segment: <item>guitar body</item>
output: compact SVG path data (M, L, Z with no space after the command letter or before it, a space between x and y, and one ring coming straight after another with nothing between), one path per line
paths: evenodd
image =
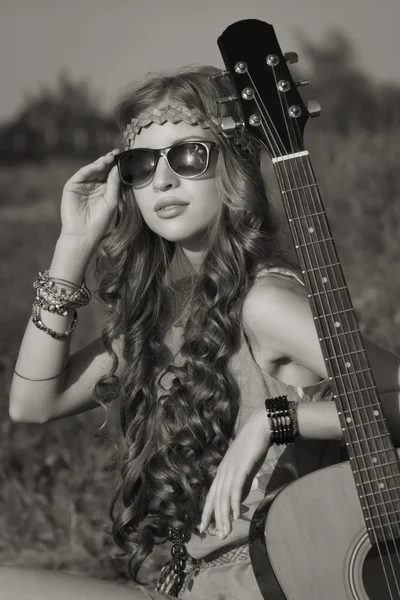
M250 553L255 575L264 598L271 600L392 600L400 598L393 575L400 581L400 545L386 544L380 547L383 566L376 546L370 544L350 465L345 462L303 477L288 485L271 501L267 498L258 508L253 519L253 527L265 526L265 539L250 542ZM385 578L389 579L391 593L389 593ZM393 559L390 566L387 554Z

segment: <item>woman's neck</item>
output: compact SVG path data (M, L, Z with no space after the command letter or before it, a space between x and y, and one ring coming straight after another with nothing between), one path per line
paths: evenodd
M181 248L181 250L190 266L193 272L197 273L199 270L205 254L204 250L197 251Z
M194 250L186 248L176 244L174 259L177 267L178 279L185 277L189 277L194 275L198 272L200 268L204 258L205 252L204 250Z

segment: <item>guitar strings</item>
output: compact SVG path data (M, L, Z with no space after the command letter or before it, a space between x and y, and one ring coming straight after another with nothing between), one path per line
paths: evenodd
M269 139L275 143L275 139L279 139L278 140L279 143L275 144L277 146L278 150L277 154L281 156L283 156L283 152L286 154L282 141L279 135L277 134L275 126L273 124L273 129L275 129L275 132L278 138L274 138L268 124L268 118L265 118L265 123L267 127L269 135ZM292 139L293 137L290 133L289 126L285 115L285 122L287 129L289 137L290 142L291 142L292 145ZM266 112L267 112L264 106L264 104L262 110L259 103L256 98L256 102L259 109L261 113L264 113L264 108ZM286 161L281 161L284 163L283 166L285 172L288 177L288 173L286 167ZM293 168L291 163L290 164L290 168L293 176L294 178L294 173ZM367 507L366 507L371 517L370 507L367 502ZM284 115L285 113L284 108L281 100L281 108ZM326 299L328 303L329 307L330 307L329 297L326 294ZM386 578L387 579L386 573L382 559L382 556L380 555L384 570ZM308 256L310 257L308 246L305 246ZM310 240L314 251L315 257L316 255L315 251L315 247L313 244L311 240ZM341 348L340 340L338 336L339 335L336 335L339 345ZM295 206L298 218L300 218L298 210L296 206ZM279 145L281 145L283 149L283 151L279 149ZM377 544L378 549L379 553L380 554L380 551L379 544ZM298 169L298 173L301 179L301 174L299 170ZM383 527L381 523L380 529L381 528L383 533ZM301 218L306 218L306 216L303 212L303 217ZM293 153L295 150L293 146L293 144L292 147ZM293 130L293 133L296 134L296 130ZM376 539L376 534L374 530L373 531ZM350 381L350 382L353 387L353 384L351 380ZM329 331L329 327L327 327L328 332ZM307 189L306 185L304 189ZM321 272L321 270L319 267L319 271ZM337 357L335 357L335 358L337 362ZM387 547L386 540L385 541L385 543ZM396 549L396 555L397 553L397 547ZM280 174L281 178L282 180L282 174L281 176ZM356 437L357 435L357 430L356 432ZM382 495L382 499L383 499L383 495L381 494ZM383 502L384 506L386 505ZM390 587L389 584L388 582L388 586ZM296 121L296 125L297 127L297 123ZM278 170L279 172L279 168L278 166ZM314 273L314 277L315 279L315 275ZM325 319L326 321L326 317L325 315ZM269 117L268 112L267 114ZM385 536L383 536L384 538L385 539ZM289 124L292 125L292 123ZM303 182L304 184L304 179ZM312 194L311 197L312 199ZM343 381L343 376L342 379ZM393 571L393 566L392 569Z
M311 246L314 257L316 260L316 264L318 264L317 252L311 236L307 243L303 235L304 242L311 245L304 246L309 259L310 259L310 253L309 249ZM379 528L381 529L383 536L383 541L387 549L387 545L384 533L384 525L382 519L378 511ZM326 315L323 315L325 322L327 334L333 341L333 338L331 333ZM380 553L380 557L385 575L387 586L390 589L391 588L386 571L385 566L382 559L382 555ZM304 189L307 190L307 187L305 187L307 184L302 176L300 169L297 166L297 173L299 176L299 181L304 185L305 183ZM307 224L307 219L304 208L300 215L296 205L296 216L304 218ZM332 298L335 312L339 315L340 313L339 308L336 301L334 294ZM330 299L326 292L326 300L331 313L333 312L333 310ZM336 331L336 339L339 343L339 347L342 354L343 354L343 347L340 341L339 335ZM370 517L370 520L373 526L372 519L371 508L367 502L367 510ZM344 343L346 347L348 353L350 350L346 336L342 336L344 337ZM363 465L368 473L366 460L364 456L362 456ZM304 199L304 194L308 195L307 192L299 192L299 197ZM352 380L350 378L349 383L354 395L354 389ZM335 352L334 351L334 355L337 366L339 362ZM354 432L356 439L358 438L358 433L356 428ZM315 205L311 212L316 213L317 211ZM377 542L377 537L375 531L373 530L374 537ZM314 283L316 278L316 274L313 270ZM319 275L322 275L321 268L318 268ZM390 529L391 536L394 543L393 533ZM391 563L391 569L395 577L393 566ZM382 491L380 494L383 502L384 499ZM343 376L340 374L341 381L343 385ZM334 287L338 288L339 286L335 282ZM350 327L348 327L348 331L352 331ZM323 330L323 323L321 323L321 327ZM359 444L361 446L360 440L357 440ZM377 480L377 472L375 477ZM386 507L384 503L384 507L386 511ZM348 432L350 436L351 437L350 431ZM293 193L291 197L294 197ZM302 206L301 202L299 206ZM398 561L399 559L398 555L397 557ZM320 251L318 254L321 252L321 248ZM333 278L336 280L336 277ZM396 553L397 555L397 548ZM328 254L329 257L329 251ZM390 522L389 525L390 528Z
M377 546L380 556L387 583L389 589L390 591L390 586L388 580L384 564L383 565L382 557L380 553L380 549L378 544ZM271 141L275 141L273 135L271 135L271 131L269 131L269 137ZM367 503L367 509L371 517L371 510L369 505ZM266 117L265 122L269 130L268 124L268 120ZM282 141L281 140L278 135L278 139L282 146L283 147ZM274 153L279 154L279 144L275 144L278 146L278 153L276 152ZM258 107L261 113L262 112L261 108L258 103ZM375 537L376 539L376 534L374 530L373 531ZM292 139L289 133L289 139L292 140ZM286 166L284 163L284 167L286 171ZM280 152L281 156L284 153ZM383 528L381 524L381 528L383 531ZM291 166L291 168L293 174L293 170ZM385 543L387 546L386 541L385 539ZM283 111L283 107L281 106L281 107ZM397 552L397 547L396 549L396 554ZM276 133L276 129L275 127L275 131ZM294 152L294 147L293 150ZM287 170L286 173L287 175Z
M358 353L356 353L356 349L353 336L350 336L350 339L353 344L353 350L351 353L357 357L358 367L363 378L364 379L363 384L366 387L370 387L365 384L367 384L366 377L364 373L368 373L371 377L373 383L375 383L373 379L373 374L371 368L368 364L367 356L365 350L363 353L364 359L367 365L367 369L362 368L365 366L361 363L361 360ZM370 421L372 437L374 435L373 426L375 425L377 429L377 435L380 435L379 427L377 418L375 421ZM388 469L392 471L390 475L395 481L396 474L398 478L398 474L393 471L394 468L392 464L387 464ZM372 390L367 389L368 394L368 398L371 402L371 408L373 405L371 398ZM350 324L347 316L347 312L344 312L347 322L348 327L350 328ZM336 287L339 287L337 281L335 271L334 273L335 283ZM308 168L311 175L312 175L312 169L310 164L308 164ZM342 302L342 306L345 311L345 306L341 297ZM386 432L384 432L388 435L390 434L385 426ZM383 448L384 451L388 451L391 449ZM383 470L384 465L380 465L380 468ZM387 476L383 471L383 477ZM378 441L374 437L374 442ZM376 450L381 452L381 448ZM356 377L359 375L355 373ZM394 501L392 498L391 500L393 503ZM315 206L314 202L312 206ZM344 276L342 275L342 276L344 280Z
M302 198L302 194L311 198L312 208L310 206L312 213L318 213L318 210L316 206L313 191L308 185L307 176L304 167L303 159L300 159L300 163L303 169L303 173L299 167L299 162L295 160L295 165L299 179L302 185L303 189L299 194L300 199ZM383 491L379 487L379 493L382 499L385 512L391 537L396 551L397 561L400 563L392 528L383 495ZM293 153L295 150L292 143L292 139L295 139L297 133L297 142L301 141L300 133L297 120L293 119L290 119L290 126L292 127L294 135L289 137ZM366 389L368 398L371 402L370 393L367 383L365 380L365 373L360 363L359 365L360 369L360 373L354 373L358 384L360 387L359 374L363 380L362 386ZM352 331L347 313L339 310L335 295L333 293L332 297L336 312L339 315L343 312L347 323L348 331ZM325 246L325 252L329 258L330 254L327 243L327 237L321 226L322 238L322 242ZM308 237L308 243L311 244L316 262L318 265L318 260L316 246L312 239L312 235ZM378 516L386 548L387 548L384 526L378 511ZM289 108L286 101L286 96L283 96L285 105L283 112L285 116L285 121L287 121L288 110ZM348 338L347 334L343 335L348 354L351 355ZM398 593L400 592L391 560L389 557L390 566L395 580ZM362 450L361 442L358 435L357 427L355 427L354 432L356 440ZM352 379L349 374L349 382L354 397L355 399L355 392ZM334 269L333 270L334 287L339 288L338 283ZM337 341L342 352L343 353L337 329L334 329ZM326 300L330 309L331 313L332 311L329 295L325 291ZM326 315L324 315L327 327L328 336L332 337L327 320ZM377 440L373 434L372 439L376 450L378 449ZM372 468L374 472L376 480L378 481L377 470L373 463ZM358 405L356 404L358 415L361 424L362 422L360 411ZM390 502L393 509L395 509L394 503L390 492ZM302 216L307 224L307 218L303 208ZM351 333L350 336L351 340L353 343L353 349L355 350L354 340ZM367 473L365 457L363 455L364 467ZM335 352L334 354L337 365L339 363ZM383 466L381 466L382 474L385 477ZM355 362L361 363L358 356ZM305 247L309 257L308 245ZM348 434L351 440L351 432L348 430ZM329 225L327 222L327 229L329 234ZM320 267L318 270L320 275L322 275ZM322 248L317 247L322 254ZM304 174L307 180L304 180L303 174ZM392 510L394 514L396 514L396 510ZM323 256L321 253L322 262L323 264ZM342 383L343 385L343 377L341 374ZM315 282L315 271L313 274ZM368 510L371 515L369 506L368 505ZM281 107L283 110L282 102L281 100ZM290 166L292 166L292 161L290 161ZM279 98L283 98L281 94ZM294 177L294 173L292 169L292 173ZM301 202L299 206L303 206ZM296 208L297 215L298 214L297 207ZM343 308L345 308L342 300ZM295 176L293 181L296 181ZM308 199L303 196L303 199ZM359 369L356 366L356 371ZM372 484L370 489L373 489ZM292 194L293 198L294 200L294 194ZM342 276L344 280L343 273ZM392 477L394 479L393 474ZM373 525L372 520L371 523ZM389 583L388 586L390 588Z
M355 340L352 334L343 336L348 355L355 357L354 364L354 372L349 374L349 380L351 391L355 402L356 400L356 393L362 393L354 389L352 377L355 377L357 382L366 392L366 397L370 403L369 412L373 405L371 397L372 391L369 387L366 377L367 374L373 374L369 366L366 371L360 357L355 351L356 349ZM398 537L398 520L395 525L388 516L392 513L392 521L394 516L398 514L398 509L395 504L395 501L392 495L393 487L386 491L389 495L389 499L385 501L383 488L379 488L378 492L381 497L387 523L386 525L378 511L378 518L384 534L388 528L396 554L397 561L400 565L400 560L396 544L393 528L396 524L396 534ZM347 432L350 438L354 443L354 437L362 452L363 450L362 442L366 445L369 451L375 452L380 456L382 450L386 450L384 442L375 436L380 435L380 426L375 418L375 422L368 419L367 428L369 432L370 442L372 448L368 448L369 445L367 440L361 440L358 434L357 423L354 426L353 435L351 429ZM380 478L387 482L389 486L393 483L396 489L396 484L395 473L393 473L393 465L389 462L386 466L390 474L385 473L385 465L372 463L367 467L367 462L364 456L364 464L366 471L366 475L370 471L374 472L376 481L378 484L378 470ZM351 325L349 314L346 310L343 297L340 294L340 310L334 294L333 296L333 302L335 306L335 310L338 315L342 314L347 327L347 331L354 329ZM329 247L325 240L324 226L322 224L321 229L326 255L330 256ZM362 425L363 421L360 409L356 402L355 403L356 414L358 415L358 424ZM316 214L318 210L315 201L315 197L311 190L310 196L312 200L312 212ZM336 274L333 268L332 283L336 289L340 287ZM389 559L391 568L396 585L398 594L400 594L400 590L398 584L391 559ZM346 394L347 407L352 415L355 416L354 409L352 411L348 402L348 397ZM300 159L303 168L304 170L304 160ZM359 474L361 481L365 487L361 474ZM388 512L387 505L391 508L391 513ZM370 484L371 490L374 490L372 482ZM313 244L314 253L316 257L314 244ZM299 168L299 174L301 178L301 172ZM377 509L377 505L375 501L375 509ZM367 407L364 412L368 413ZM373 520L370 525L374 526ZM312 174L311 169L309 165L310 173ZM384 539L387 548L386 540ZM358 331L355 332L360 335Z
M302 198L302 193L304 194L303 199L307 200L307 195L311 198L312 204L312 208L309 203L312 213L317 213L318 211L314 201L315 199L312 189L306 184L308 183L305 169L303 159L300 159L300 163L303 168L302 174L298 161L295 161L296 170L303 188L302 192L299 189L299 197ZM380 494L388 523L387 527L389 528L390 534L395 548L397 560L399 562L399 558L392 528L383 495L383 492L380 487L378 493ZM290 140L293 153L295 150L292 143L292 139L295 139L297 133L297 143L301 142L301 138L297 120L293 119L290 119L290 124L293 130L294 136L289 138ZM361 385L366 389L368 398L371 402L370 393L366 384L364 371L361 364L359 364L361 372L355 374L358 386L360 387L359 374L364 381ZM322 236L322 242L325 246L325 251L328 257L330 256L325 233L322 226L321 228ZM310 243L317 263L318 265L318 259L315 245L310 234L307 242ZM378 516L380 523L380 527L382 531L385 545L387 549L387 544L385 534L384 524L382 524L382 519L378 511ZM396 585L398 593L400 593L396 576L394 572L393 565L389 557L389 561ZM282 111L285 116L285 121L287 118L289 108L286 101L286 96L284 96L285 110ZM335 308L338 315L340 314L339 308L334 293L332 297ZM354 432L356 440L362 450L361 442L358 435L357 427L355 427ZM348 354L350 354L350 349L347 335L343 335ZM348 331L352 331L348 317L348 313L344 312L345 319L347 323ZM325 290L326 300L328 304L329 308L332 314L332 309L329 296ZM355 392L353 384L353 381L349 375L349 382L354 397L355 399ZM333 271L334 287L339 288L338 282L334 270ZM337 341L342 352L343 353L337 329L334 329ZM326 315L324 315L327 327L328 336L332 337L327 320ZM375 478L378 482L377 469L373 463L372 468L375 475ZM356 409L358 413L359 422L362 423L360 412L358 405L356 403ZM395 509L394 503L390 492L389 491L390 501L393 509ZM372 439L377 451L377 441L374 435ZM302 216L307 224L307 218L303 208ZM350 336L351 340L353 343L353 349L355 349L354 340L351 333ZM364 467L367 473L365 456L363 456ZM339 363L335 352L334 354L337 365ZM381 468L383 477L385 477L383 466ZM348 429L348 434L351 440L351 433ZM329 225L327 222L327 229L329 234ZM324 263L323 256L321 253L322 263ZM309 257L308 244L306 248ZM322 254L322 248L317 247ZM370 509L368 505L368 511L370 515L371 513ZM304 181L303 173L306 177L306 180ZM319 270L319 274L322 275L320 267ZM343 383L343 376L341 375L342 385ZM393 514L396 514L396 510L393 510ZM315 282L315 273L313 273L314 279ZM345 394L346 402L348 399ZM373 523L371 519L371 524L373 527ZM374 507L377 508L376 502ZM300 207L304 204L300 203ZM357 366L355 370L359 370ZM370 489L373 489L372 484ZM292 194L293 198L294 200L294 194ZM281 102L281 108L282 106L282 100ZM290 161L290 167L292 162ZM292 173L294 177L293 170ZM344 280L343 273L342 276ZM390 590L389 583L388 586ZM374 495L373 498L375 500Z

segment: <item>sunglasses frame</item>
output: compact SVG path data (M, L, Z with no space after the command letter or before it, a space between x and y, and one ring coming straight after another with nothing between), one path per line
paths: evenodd
M205 173L209 167L211 151L214 147L218 149L218 144L212 141L204 140L186 140L172 144L167 147L159 149L145 148L134 148L123 151L115 156L115 160L117 164L119 175L122 183L127 186L132 187L140 187L149 182L156 170L160 157L164 158L168 166L173 173L179 177L185 179L193 179L199 177ZM207 153L207 157L205 167L200 173L196 173L195 175L185 176L179 174L174 170L169 162L168 154L171 149L181 145L192 144L200 144L204 146ZM123 156L130 152L136 151L134 150L144 150L151 151L155 156L155 161L154 166L150 174L143 182L134 184L126 182L122 176L120 163Z

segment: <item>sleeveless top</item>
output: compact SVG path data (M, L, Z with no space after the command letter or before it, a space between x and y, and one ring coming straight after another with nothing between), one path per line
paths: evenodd
M232 532L223 540L207 531L202 534L193 534L186 546L189 553L195 559L204 557L218 548L228 545L245 543L248 538L249 527L254 511L263 498L268 484L268 492L303 475L340 461L341 441L309 440L298 437L295 443L287 446L274 444L268 451L264 462L254 479L249 494L242 502L240 516L232 525ZM323 380L313 385L301 388L283 383L261 369L254 359L250 344L242 328L240 349L230 358L231 371L239 385L241 397L240 408L235 428L238 432L253 412L263 407L265 398L286 395L289 401L316 402L333 400L328 380ZM168 331L165 342L172 354L173 364L181 366L182 362L179 352L183 327L182 318ZM295 279L300 285L304 285L300 276L293 268L289 269L283 266L271 266L260 271L254 282L263 277L271 274ZM169 378L170 374L166 374L162 385L166 385L165 379Z

